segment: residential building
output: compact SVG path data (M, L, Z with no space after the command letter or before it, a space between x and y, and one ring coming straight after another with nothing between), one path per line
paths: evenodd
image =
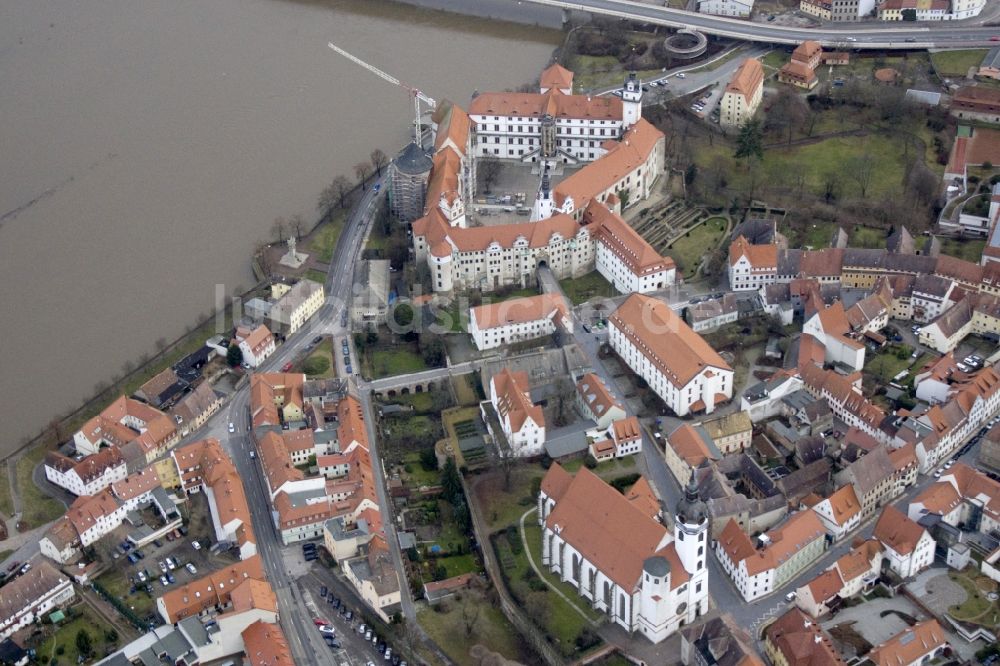
M78 461L55 452L47 452L44 461L45 478L52 483L65 489L77 496L93 495L106 488L116 481L123 480L127 475L127 465L118 447L106 447Z
M729 254L729 265L728 272L730 289L734 291L745 291L758 290L765 286L774 282L778 263L778 248L775 244L753 245L744 236L740 236L730 245Z
M752 11L755 0L698 0L697 5L697 12L704 14L748 18Z
M717 449L724 455L741 452L749 447L753 432L753 426L749 412L741 410L731 414L703 420L700 426L708 435L714 443Z
M631 294L609 319L609 339L612 348L636 374L643 378L658 396L680 417L699 410L710 414L718 404L732 398L733 369L664 302L641 294Z
M834 541L842 539L860 524L861 515L861 505L855 493L853 485L845 484L828 497L810 505L812 509L819 518L827 532Z
M243 485L235 466L216 439L210 438L193 442L173 451L171 455L182 483L182 489L188 494L204 492L207 497L216 541L229 543L238 548L242 561L255 556L257 551L255 537Z
M522 456L538 455L542 452L545 440L545 419L541 407L533 404L530 397L527 372L513 372L505 367L501 372L493 377L490 382L490 394L493 407L500 420L503 431L513 455Z
M553 334L557 329L573 333L573 323L567 304L560 294L546 294L512 299L471 308L469 319L469 332L477 349L486 350Z
M180 379L173 368L167 368L143 384L134 394L136 398L149 404L159 409L166 409L188 385L186 381Z
M243 362L252 368L257 368L275 351L276 345L274 338L269 329L263 324L249 331L237 329L236 339L242 354Z
M121 395L98 415L87 421L81 429L74 434L73 441L76 451L82 455L94 455L104 446L121 448L124 458L131 459L126 449L134 448L141 459L150 462L164 453L177 441L177 432L174 422L162 412L149 405Z
M593 373L587 373L576 382L576 405L584 416L594 421L598 429L602 430L608 428L612 422L625 418L627 414L621 403L615 398L601 378Z
M743 61L730 80L726 87L720 102L720 126L729 129L741 127L754 115L762 100L764 74L762 64L754 58L748 58Z
M792 607L764 630L764 652L771 664L775 666L846 666L832 640L819 624L813 621L798 608Z
M919 622L905 629L885 642L873 648L867 658L876 666L920 666L944 655L949 646L944 630L934 618Z
M810 90L818 84L818 78L816 77L814 69L799 61L792 60L784 65L779 69L778 76L779 82L795 86L806 90Z
M919 495L910 502L907 514L910 519L918 522L927 515L938 515L943 522L953 527L961 526L965 531L989 534L1000 531L1000 483L983 473L960 462L944 472L937 482L929 486Z
M280 625L258 621L245 628L241 635L244 645L245 658L249 666L294 666L294 660L289 646Z
M635 631L657 644L678 630L682 624L689 624L708 610L708 571L705 560L708 554L708 509L699 498L693 475L675 512L673 534L661 523L660 504L648 482L642 478L623 495L584 467L573 477L555 462L543 479L538 499L539 521L543 528L542 563L572 586L596 609L607 614L609 620L628 631Z
M803 334L811 335L823 346L825 356L824 361L828 364L840 364L854 371L859 371L864 367L865 357L865 344L851 336L852 328L842 302L838 301L831 306L818 310L813 316L807 319L803 326Z
M640 452L642 447L642 431L637 416L630 416L613 422L600 437L595 437L589 446L589 452L598 462L633 455Z
M341 568L347 579L355 588L361 597L379 616L385 622L389 622L391 616L399 609L401 600L400 583L389 553L389 547L383 533L379 534L368 543L365 554L341 562Z
M867 437L870 441L870 450L847 465L834 478L839 487L850 484L860 505L859 522L865 522L916 480L917 464L913 443L893 450L856 430L845 435L845 442Z
M351 318L355 325L362 326L377 326L386 323L389 312L390 300L390 264L389 260L373 259L360 262L356 272L355 283L362 286L353 296Z
M1000 123L1000 91L985 86L962 86L953 95L950 110L950 114L961 120L970 120L991 123Z
M790 372L778 372L766 381L755 384L745 390L741 399L741 411L747 413L754 424L783 413L783 402L784 398L801 390L803 383L796 373Z
M726 324L734 322L739 318L739 303L734 293L726 293L719 299L709 299L687 307L683 310L685 318L695 332L705 332L714 330Z
M721 566L731 578L745 600L750 602L779 589L824 552L826 547L826 532L817 514L809 508L792 514L784 523L760 536L756 545L734 520L730 520L716 541L716 553Z
M302 279L276 300L270 309L269 318L272 330L288 336L293 334L314 314L318 311L324 302L325 296L323 285L308 279Z
M796 590L795 604L812 618L817 618L840 606L842 601L874 586L881 572L882 557L882 545L876 539L869 539L858 544L815 578Z
M203 381L178 401L170 410L168 415L175 421L179 438L183 438L196 431L213 415L222 407L222 396L214 391L209 382Z
M680 653L681 663L685 666L764 666L763 662L752 647L752 640L743 627L737 626L730 615L725 614L710 619L691 627L686 627L681 630L681 649Z
M270 608L273 617L277 612L277 603L273 592L266 581L263 563L258 555L252 557L168 590L156 600L157 610L165 622L174 624L188 617L197 617L213 611L224 611L231 608L245 597L250 597L259 607Z
M6 583L0 592L0 640L6 639L19 630L40 620L51 611L65 605L76 596L71 580L46 560L36 557L29 562L31 566L29 570Z
M832 8L833 0L800 0L799 9L803 12L817 17L823 20L829 21L832 20Z
M931 566L934 560L935 542L927 530L909 518L898 509L890 505L884 508L874 528L873 536L883 545L885 557L891 570L902 578L908 578Z
M703 428L693 426L685 423L681 425L667 436L665 448L665 462L680 486L685 484L693 469L697 469L714 461L718 461L723 457L712 439Z
M269 426L281 427L285 423L305 420L305 405L303 395L305 375L300 373L253 373L250 377L250 405L251 427L254 432Z

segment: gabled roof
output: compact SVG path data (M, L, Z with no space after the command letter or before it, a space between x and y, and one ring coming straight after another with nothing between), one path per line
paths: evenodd
M611 408L616 406L624 410L611 393L600 377L593 373L587 373L576 383L576 389L580 397L595 416L601 417Z
M755 548L749 538L732 518L720 536L719 540L730 559L738 566L740 561L745 561L748 575L753 576L765 571L779 567L797 552L819 538L825 538L825 531L814 510L806 509L794 513L781 525L767 532L768 545L759 550ZM736 531L744 535L739 537Z
M752 267L758 269L777 267L778 263L777 259L778 253L777 245L772 243L757 245L752 245L744 236L739 236L731 243L729 253L729 265L735 265L741 257L746 256Z
M908 555L913 552L926 530L910 519L898 509L891 505L887 505L884 509L875 526L873 534L882 544L902 555Z
M260 581L265 580L264 568L259 556L255 555L247 559L165 592L161 597L162 607L166 612L168 621L174 623L185 617L196 615L205 609L228 604L234 591L244 581L252 579Z
M487 116L540 117L551 114L554 118L608 120L621 120L623 116L623 104L620 98L612 96L565 95L556 88L544 93L489 92L479 94L470 102L468 112L470 116Z
M947 643L947 638L942 628L934 618L916 624L905 629L901 632L875 648L869 653L868 658L877 666L903 666L918 662L926 655Z
M592 199L585 209L582 222L589 227L593 236L601 242L626 265L633 274L640 276L676 268L672 258L662 256L628 224L619 216L598 200Z
M548 471L543 478L540 488L542 492L555 501L559 501L562 497L572 481L574 477L568 472L557 462L553 462Z
M691 329L669 305L657 299L633 292L610 318L611 325L617 327L672 384L678 387L685 386L700 373L710 368L731 371L730 367L706 341Z
M861 511L861 506L855 493L853 485L847 483L827 498L832 510L833 518L838 525L843 526Z
M628 129L619 141L607 141L603 146L607 152L601 157L560 182L553 190L553 197L558 206L562 207L568 197L572 197L575 210L584 209L591 199L610 189L629 174L644 164L656 148L657 144L664 140L665 135L641 117L638 122Z
M526 372L513 372L508 368L504 368L492 380L498 411L501 419L508 419L513 432L518 432L529 417L540 427L545 425L544 415L541 407L533 404L528 393L530 387Z
M763 84L764 74L763 68L760 62L754 58L747 58L740 65L727 85L725 91L727 93L732 93L742 95L749 101Z
M844 666L845 663L830 638L818 623L813 621L797 608L793 607L768 627L765 631L766 639L784 656L787 666Z
M259 620L245 628L241 635L243 640L245 656L250 666L294 666L294 660L286 638L279 625L267 623Z
M557 63L554 63L543 71L540 77L540 87L544 89L563 89L567 88L572 89L574 76L573 72Z
M527 323L544 319L557 320L568 317L569 311L564 298L559 294L544 293L539 295L516 298L494 303L479 306L471 309L471 316L480 330L498 328L511 324Z
M580 468L546 520L546 527L555 531L600 571L625 590L632 591L639 587L644 561L653 556L664 557L670 565L671 588L674 589L689 579L672 545L666 528L647 514L640 506L628 499L586 468Z
M84 484L100 478L110 470L126 464L118 447L104 447L94 454L86 457L78 462L56 452L48 452L45 457L45 465L66 474L70 471L74 471Z

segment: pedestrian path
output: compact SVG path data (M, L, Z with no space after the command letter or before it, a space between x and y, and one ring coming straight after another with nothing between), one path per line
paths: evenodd
M537 512L537 508L533 508L526 511L521 517L519 523L519 530L525 554L531 567L539 577L549 588L559 596L579 614L592 626L597 627L599 623L591 619L577 604L554 585L546 578L545 574L536 564L533 559L525 533L525 520L528 515Z

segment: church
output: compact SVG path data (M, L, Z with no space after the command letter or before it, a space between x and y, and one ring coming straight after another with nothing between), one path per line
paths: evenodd
M664 524L660 503L648 481L642 477L623 495L586 468L581 468L574 477L557 463L553 463L542 482L538 500L539 521L543 529L542 563L569 584L596 609L606 614L608 619L631 633L636 631L654 643L659 643L708 612L708 507L699 498L693 474L676 509L672 531Z

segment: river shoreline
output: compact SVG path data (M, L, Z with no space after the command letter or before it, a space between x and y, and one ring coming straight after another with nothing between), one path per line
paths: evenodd
M481 18L501 20L519 24L558 29L562 27L562 10L538 5L517 3L512 0L393 0L391 1L425 8Z

